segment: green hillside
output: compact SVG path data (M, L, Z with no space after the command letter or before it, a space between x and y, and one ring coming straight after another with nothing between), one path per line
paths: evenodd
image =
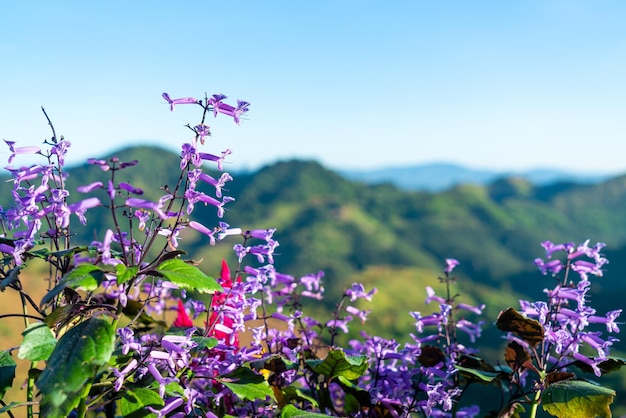
M228 206L223 221L245 229L277 227L275 237L280 243L275 265L282 272L301 275L324 270L329 306L335 296L360 275L377 266L403 270L414 268L430 271L434 281L447 256L460 259L459 276L473 283L479 283L496 292L504 289L531 297L542 295L541 290L551 284L550 279L539 275L532 263L533 258L544 256L539 243L545 240L582 242L586 239L606 242L610 260L605 277L598 281L595 290L601 293L598 301L612 301L611 309L623 304L618 295L626 286L621 277L626 271L626 203L626 177L619 177L594 186L565 183L536 187L523 180L514 178L500 179L487 186L463 185L438 193L403 191L389 184L372 186L350 181L312 161L284 161L265 167L254 173L235 174L224 193L237 199ZM176 154L153 147L135 147L115 153L123 161L138 159L139 164L116 174L118 180L125 180L145 190L147 199L156 199L164 193L160 188L176 186L179 159ZM234 258L231 248L235 241L221 242L210 248L208 240L198 234L184 234L184 245L194 258L204 258L206 268L213 268L221 257ZM98 167L86 165L70 169L70 189L96 180L107 181L107 176ZM86 236L76 238L86 243L100 236L105 226L99 222L108 218L91 211ZM218 221L213 207L194 212L205 225L215 225ZM414 281L406 286L420 292L424 284ZM384 290L389 282L382 276L378 283L371 283Z

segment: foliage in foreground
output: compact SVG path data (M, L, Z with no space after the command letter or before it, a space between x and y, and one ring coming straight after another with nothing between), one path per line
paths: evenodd
M118 178L139 161L89 160L109 178L77 187L79 199L65 185L64 158L71 144L53 130L45 150L5 140L11 151L9 165L20 154L41 154L45 164L6 169L13 175L12 206L1 210L2 221L0 290L14 293L22 300L24 325L22 345L0 352L0 395L15 384L15 356L30 361L25 402L2 403L0 411L10 414L17 408L26 408L28 416L64 417L93 415L146 417L221 416L329 416L390 417L416 415L442 417L507 417L536 416L538 406L557 417L609 417L615 392L575 375L577 371L594 373L598 377L622 367L624 360L609 356L621 309L599 315L589 304L590 277L600 277L606 260L601 253L603 245L542 243L547 258L534 261L543 273L555 279L544 301L520 301L520 309L503 309L495 323L509 341L501 364L488 364L473 347L486 321L480 319L484 306L465 305L454 292L456 259L448 259L440 281L444 296L428 286L426 302L437 306L432 313L409 312L416 324L410 343L402 345L395 341L365 334L342 348L336 340L355 321L365 322L370 311L357 308L357 300L371 300L376 291L355 283L343 292L330 319L307 317L303 301L323 298L322 272L301 277L280 273L272 266L277 243L273 229L243 230L221 222L215 227L196 222L192 215L211 208L221 218L232 197L222 195L232 178L227 172L215 178L202 171L206 162L221 170L229 149L216 156L199 150L211 133L205 119L212 113L226 115L238 124L250 105L240 100L235 107L224 102L225 96L173 99L163 93L172 110L178 105L193 105L201 109L201 122L188 127L192 141L183 145L176 184L153 184L163 192L158 200L142 199L143 190ZM203 233L212 244L219 240L240 239L233 247L238 260L234 275L224 261L219 278L208 277L178 245L189 233ZM113 225L98 241L75 244L69 217L76 216L85 227L89 209L106 207ZM23 290L23 271L36 259L46 262L49 291L38 303ZM463 396L470 386L496 387L503 395L484 412ZM175 321L164 319L163 312L176 311ZM104 199L93 194L104 190Z

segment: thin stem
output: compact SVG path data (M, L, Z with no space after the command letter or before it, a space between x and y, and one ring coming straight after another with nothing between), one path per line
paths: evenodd
M26 395L27 403L27 417L32 418L33 416L33 401L34 383L35 379L31 373L29 373L27 383L27 391ZM30 364L30 369L36 368L34 362Z
M56 145L57 139L55 129L43 106L41 108L45 116L52 131L53 137L52 135L52 140Z
M86 400L89 393L92 385L90 383L86 385L85 392L83 392L87 394L85 397L81 398L80 402L78 406L77 413L78 418L83 418L86 416L87 406Z
M532 403L530 414L530 418L535 418L537 413L538 408L541 396L541 391L537 390L536 394L535 392L535 397Z
M9 317L21 317L33 319L38 321L42 321L45 319L44 318L26 314L2 314L4 315L0 315L0 319L6 318Z

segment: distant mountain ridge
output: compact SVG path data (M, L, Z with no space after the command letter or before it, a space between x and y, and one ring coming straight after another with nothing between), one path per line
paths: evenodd
M536 169L524 171L502 171L478 169L472 169L455 163L430 163L418 165L389 167L385 168L368 170L342 170L338 172L349 179L370 184L391 183L404 190L423 191L441 191L460 184L469 184L486 185L500 178L511 177L521 178L537 186L541 186L559 182L570 182L582 184L595 184L613 177L609 175L583 175L560 170L544 169Z

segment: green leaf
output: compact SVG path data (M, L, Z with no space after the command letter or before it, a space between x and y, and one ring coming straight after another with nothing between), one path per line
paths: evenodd
M76 246L68 249L56 251L49 253L49 255L60 259L60 258L64 258L74 256L75 254L87 251L89 247L87 246Z
M103 280L104 275L104 271L98 267L90 264L83 264L76 267L70 271L62 278L60 283L51 290L42 298L41 305L49 303L66 287L70 287L74 289L81 288L85 290L95 290Z
M18 358L22 359L26 359L34 362L42 360L47 360L54 349L56 345L57 341L50 329L45 323L32 323L21 333L24 337L18 353Z
M542 396L542 405L544 410L554 416L561 418L585 418L594 417L609 418L612 416L610 406L613 401L615 395L615 391L583 381L576 381L570 380L555 383L547 387Z
M114 331L112 325L104 319L92 317L71 329L61 337L49 358L46 368L37 379L36 383L42 394L41 407L41 415L50 418L67 416L79 403L82 398L87 395L90 387L89 382L98 368L108 362L114 349Z
M332 350L324 360L310 360L306 362L314 371L330 378L342 376L349 380L353 380L363 375L367 369L368 365L368 360L367 356L346 356L343 350Z
M12 387L14 378L15 378L16 363L11 355L9 350L0 351L0 399L3 399L6 390Z
M19 275L20 271L23 266L17 266L9 271L8 276L7 274L6 278L1 281L0 282L0 291L4 291L7 286L8 286L15 281L19 280Z
M344 411L349 414L354 413L363 407L371 407L371 397L369 391L361 388L351 381L340 375L337 380L341 385L345 393Z
M118 285L122 284L127 282L133 278L136 277L139 270L137 266L129 267L125 266L127 265L122 264L118 264L115 266L116 272L116 281Z
M219 341L215 338L211 337L205 337L195 336L191 338L193 342L194 342L198 345L192 349L201 351L208 350L217 346L218 342Z
M454 365L455 369L459 370L464 377L471 381L482 382L488 383L492 381L498 377L500 373L496 372L492 372L486 371L470 368L462 367L463 366Z
M154 407L160 407L164 406L164 401L157 392L146 388L137 388L124 391L120 403L120 411L123 417L139 418L151 415L153 414L144 408L149 406Z
M47 248L47 247L43 247L33 251L28 251L24 254L26 254L31 257L35 258L39 258L44 260L48 259L51 253L50 249Z
M500 330L512 332L525 341L529 343L533 347L543 341L544 337L544 328L538 321L531 319L525 317L512 308L508 308L507 310L501 311L497 318L496 325Z
M50 328L61 328L72 322L76 318L85 310L85 305L79 304L71 304L67 305L63 305L56 308L44 319L44 323Z
M240 367L231 373L216 379L221 383L227 387L237 396L243 400L265 400L268 396L275 401L274 394L268 383L263 376L255 373L250 368Z
M303 401L303 400L308 402L314 407L318 407L319 405L317 400L311 395L299 388L293 386L289 386L282 389L282 393L284 398L287 403L291 403L292 402L297 403Z
M223 289L215 279L205 274L197 267L187 263L180 259L174 259L170 260L166 260L157 267L156 272L167 280L175 284L180 288L197 291L201 293L208 293L210 294L223 291Z
M321 418L330 417L328 415L301 410L290 404L291 405L286 405L283 409L281 413L281 418Z

